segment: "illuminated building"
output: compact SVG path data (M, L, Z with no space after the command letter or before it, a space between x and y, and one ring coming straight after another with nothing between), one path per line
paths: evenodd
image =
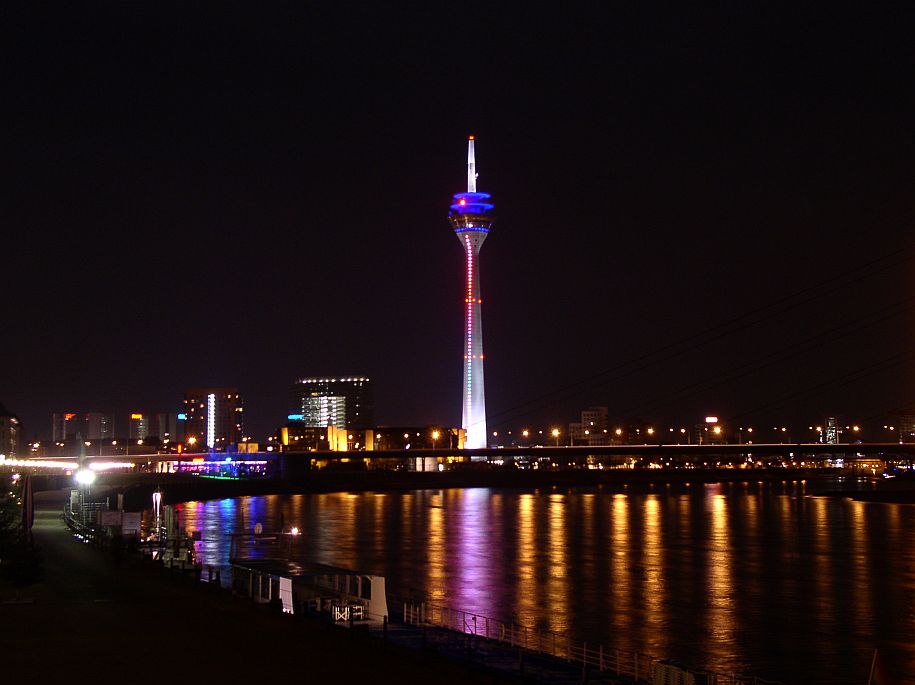
M184 400L185 432L185 441L193 437L197 446L211 449L222 450L241 441L243 434L243 404L237 388L194 388L186 391Z
M829 416L825 418L824 423L825 431L821 440L827 444L838 444L840 441L840 437L842 432L839 418L835 416Z
M339 377L300 378L293 385L287 419L308 427L333 427L349 430L371 428L373 421L373 384L370 378L363 376L343 376Z
M22 429L21 423L17 417L6 409L2 403L0 403L0 454L7 456L12 456L18 454L21 439Z
M302 422L293 420L279 429L279 442L284 451L371 451L375 450L374 433L373 429L342 429L332 425L323 427L313 426L306 426Z
M490 194L477 192L475 163L474 140L472 135L468 140L467 192L453 195L454 203L450 206L449 219L465 252L465 294L464 311L465 323L462 346L463 352L463 381L461 393L463 411L462 426L466 433L465 448L484 448L487 444L481 313L479 253L495 219L492 213L494 205L488 202Z
M138 412L133 412L129 414L128 423L128 431L127 438L145 439L149 436L149 416Z

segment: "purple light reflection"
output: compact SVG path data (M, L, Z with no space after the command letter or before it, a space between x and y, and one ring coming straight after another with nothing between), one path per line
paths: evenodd
M446 521L448 536L456 541L457 554L453 558L450 587L453 599L450 604L470 612L478 612L482 615L492 615L496 593L501 592L499 565L495 561L497 550L502 550L501 528L493 517L493 494L488 488L449 491L450 511Z

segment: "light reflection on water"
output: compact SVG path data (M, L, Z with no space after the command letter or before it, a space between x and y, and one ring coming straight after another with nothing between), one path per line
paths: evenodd
M854 502L841 499L797 498L807 485L790 481L775 484L747 483L669 488L642 494L612 494L595 491L435 490L409 492L250 497L179 505L182 527L203 532L198 555L203 563L227 567L230 533L249 531L259 522L267 530L297 526L302 532L300 555L308 560L386 575L391 596L409 597L547 630L571 633L573 639L670 658L727 673L743 672L791 683L813 682L856 683L865 681L874 646L899 681L915 681L915 650L908 639L915 633L915 507Z

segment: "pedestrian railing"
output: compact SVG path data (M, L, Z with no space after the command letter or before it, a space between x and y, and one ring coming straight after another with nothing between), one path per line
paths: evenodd
M784 685L778 681L766 680L758 677L688 669L650 655L621 649L608 648L603 645L572 640L570 634L561 634L503 621L475 613L429 604L394 600L390 606L402 605L402 619L404 624L440 628L455 634L455 639L465 639L468 634L485 640L538 654L546 655L579 666L585 671L609 672L638 682L651 683L681 683L685 685Z

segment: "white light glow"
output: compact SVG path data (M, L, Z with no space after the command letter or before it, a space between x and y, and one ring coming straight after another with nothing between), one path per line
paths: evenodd
M105 471L117 469L126 469L133 468L134 464L130 462L101 462L93 461L88 466L88 468L94 471Z
M215 445L215 434L216 426L215 413L216 395L212 393L207 396L207 443L208 448L213 449Z
M74 480L81 485L90 485L96 480L96 473L90 469L80 468L74 475Z

